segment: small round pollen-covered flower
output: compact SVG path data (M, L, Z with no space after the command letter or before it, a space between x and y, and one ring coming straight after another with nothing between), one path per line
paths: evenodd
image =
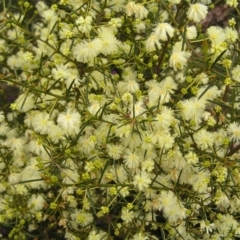
M106 56L106 55L113 54L118 52L119 44L120 46L120 41L116 39L116 38L113 33L109 28L101 27L98 32L99 34L99 38L101 39L102 43L102 47L100 51L102 54Z
M91 41L84 40L80 43L76 45L73 49L73 54L77 61L86 63L93 60L99 54L102 49L103 45L102 44L102 40L98 39L100 38L96 38Z
M140 232L136 234L133 236L134 237L130 239L132 240L145 240L150 239L148 237L143 235L144 234Z
M220 44L226 40L226 35L224 31L221 27L216 26L212 26L207 29L207 33L209 38L213 45L214 44Z
M133 220L134 216L134 212L129 210L130 209L124 208L122 210L121 218L125 223L129 223Z
M147 17L148 13L148 10L141 4L137 4L132 1L130 1L126 6L126 12L127 16L130 16L135 15L135 17L139 19L143 19Z
M61 64L57 65L56 66L56 67L52 69L52 75L55 80L60 80L58 79L66 78L66 74L68 70L68 69L67 65Z
M190 39L195 39L197 36L197 30L195 26L189 26L191 27L187 27L186 31L186 35L187 39L192 40Z
M108 144L107 147L107 152L109 156L115 160L119 159L121 156L123 151L123 147L120 145Z
M146 49L148 52L152 52L156 50L156 48L159 49L161 49L161 45L158 38L155 34L151 34L146 41Z
M46 134L50 132L53 125L53 121L50 119L50 115L48 113L42 112L37 112L36 115L34 115L32 123L33 129L41 134Z
M139 84L134 80L129 80L124 82L126 90L128 91L126 92L133 93L134 93L139 90Z
M156 36L160 39L158 40L167 41L169 37L170 38L172 38L173 37L174 29L169 23L159 23L155 29L154 34Z
M187 64L188 58L190 57L190 53L189 53L185 51L176 51L175 53L174 51L170 57L169 62L170 67L172 67L175 71L180 70L182 70Z
M136 4L132 1L130 1L126 6L126 12L127 16L131 16L134 15L134 14L136 10Z
M75 213L71 214L71 218L79 225L83 227L87 226L88 225L93 222L93 217L91 213L83 211L76 211Z
M227 27L223 30L225 31L226 39L227 42L232 43L236 42L238 38L238 33L235 29L228 27Z
M194 138L197 145L200 149L205 150L212 147L214 143L214 141L213 134L210 132L204 129L202 129L200 130L194 134Z
M239 1L235 0L226 0L226 4L232 7L236 8L238 5Z
M33 194L29 200L28 203L28 207L29 207L31 212L36 212L41 210L44 206L45 202L46 202L44 198L40 195Z
M13 105L15 109L16 109L20 112L27 112L32 109L35 108L35 104L34 95L32 94L27 94L23 93L22 95L21 93L15 101L14 105Z
M194 21L196 23L198 23L205 18L208 12L207 10L207 6L204 5L200 3L195 3L197 4L192 4L189 9L187 13L187 15L188 19Z
M240 141L240 128L239 124L235 123L237 122L232 122L234 123L229 124L227 131L229 135L231 140L238 142Z
M148 173L144 171L140 172L140 173L135 175L134 178L133 184L141 191L147 188L148 188L149 184L150 186L151 181L150 177Z
M127 167L131 169L135 169L139 166L141 159L141 157L137 153L130 150L131 149L126 149L123 157L124 159L124 163Z
M240 65L235 66L232 70L232 77L235 81L240 82Z
M81 117L79 113L75 110L73 110L67 109L67 111L63 113L60 113L57 119L57 121L58 125L64 129L66 133L70 135L74 135L74 134L78 133L80 125L81 119Z
M89 33L91 31L92 27L92 17L90 16L86 16L85 18L82 16L80 16L76 21L77 26L78 24L78 29L83 33Z
M106 233L100 230L92 229L94 230L91 230L88 236L87 240L91 240L102 239L106 239L106 235L107 235Z
M146 18L148 14L148 10L141 4L136 4L135 13L135 17L138 19L142 19Z

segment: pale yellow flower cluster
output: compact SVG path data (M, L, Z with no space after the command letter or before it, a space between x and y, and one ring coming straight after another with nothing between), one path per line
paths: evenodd
M205 30L200 26L215 3L209 0L194 1L184 0L153 1L97 0L40 1L32 8L27 1L19 1L19 9L10 3L4 5L1 20L0 43L0 80L19 89L19 94L15 99L3 87L0 91L0 197L0 239L48 239L53 238L70 240L121 239L131 240L164 239L176 240L215 239L236 239L240 236L239 151L240 147L239 102L240 63L239 48L238 11L234 11L226 27L211 25ZM237 7L237 1L227 1L225 7Z

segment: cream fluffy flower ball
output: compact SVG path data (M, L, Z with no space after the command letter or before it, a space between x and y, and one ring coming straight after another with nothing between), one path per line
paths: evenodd
M174 33L174 28L168 23L159 23L154 30L154 35L157 36L159 40L166 41L170 38L172 38Z
M81 121L81 117L79 113L75 110L66 109L68 110L65 112L60 113L57 119L57 122L60 127L64 130L66 134L71 135L77 134L79 130Z
M135 175L133 181L133 185L138 188L139 191L143 191L144 189L148 188L151 182L151 180L150 176L147 172L143 171Z
M173 68L175 71L180 70L182 70L187 64L188 58L190 57L190 53L183 51L179 51L177 52L173 52L170 57L169 62L169 66Z
M160 50L161 49L161 45L159 41L159 38L154 34L152 34L147 38L146 43L146 48L147 52L152 52L156 50L156 49Z
M198 23L205 18L208 12L207 10L207 6L204 5L200 3L195 3L197 4L191 4L189 9L187 13L188 19L194 21L196 23Z
M187 39L192 40L190 39L195 39L197 36L197 30L195 26L189 26L191 27L187 27L186 31L186 35Z
M240 65L235 66L232 70L232 77L235 81L240 82Z
M239 142L240 140L240 127L238 123L234 122L230 124L229 125L227 129L227 132L229 136L230 139L235 142Z
M90 41L84 40L80 43L73 47L73 52L72 52L77 61L81 62L86 63L91 61L100 54L101 51L103 46L102 44L102 40L98 38L96 38Z
M209 38L213 45L214 44L220 44L226 40L226 35L224 31L221 27L216 26L212 26L207 29L207 33Z

